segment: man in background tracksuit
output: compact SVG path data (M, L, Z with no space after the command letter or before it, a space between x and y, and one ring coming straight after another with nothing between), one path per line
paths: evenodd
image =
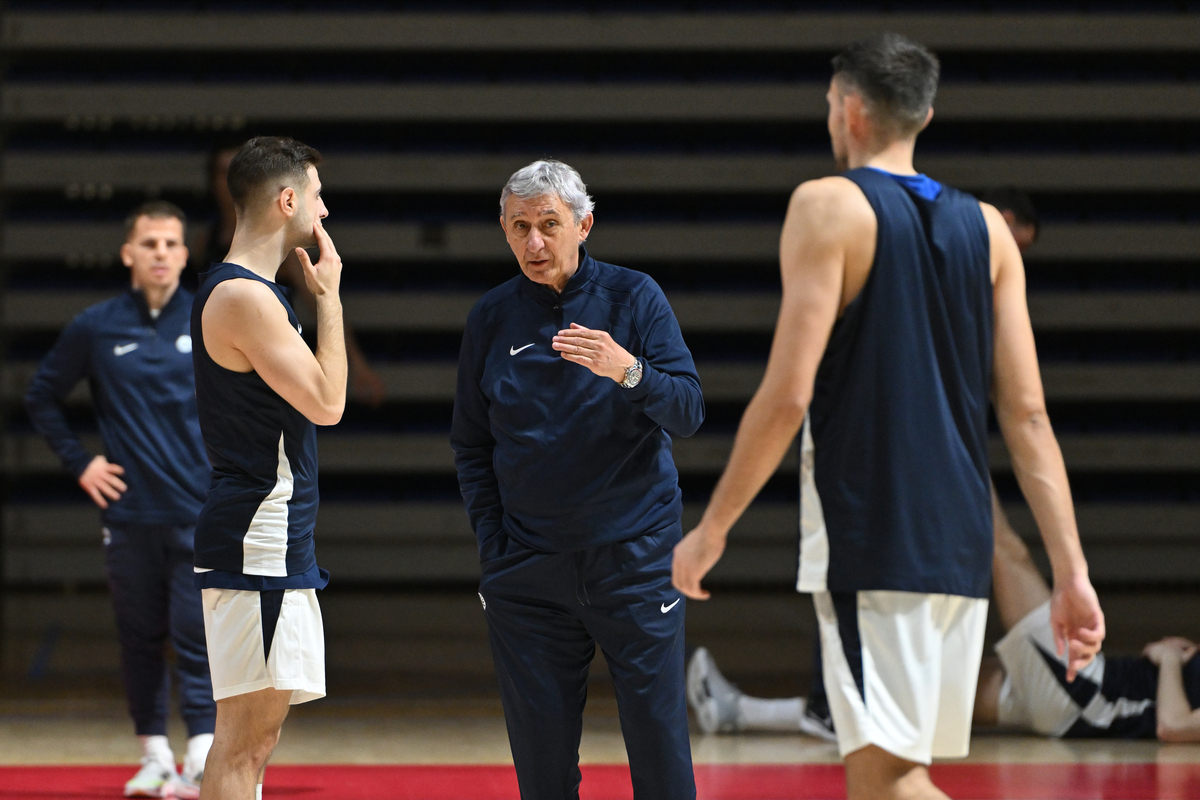
M482 576L480 587L522 800L563 800L579 796L578 753L589 666L598 643L612 673L636 799L695 798L684 693L684 600L670 584L671 551L681 535L681 497L669 436L691 436L703 422L704 408L698 376L673 314L659 287L646 275L594 260L582 245L592 227L592 203L577 171L557 161L538 161L513 174L501 195L501 224L523 273L485 294L468 316L460 360L452 437L460 486L480 549Z
M184 213L171 203L157 201L140 206L128 217L121 259L131 272L130 291L85 310L68 325L30 383L24 402L32 423L102 511L105 561L119 635L123 679L130 713L144 750L141 769L125 786L125 796L196 798L214 728L215 708L209 672L200 596L193 579L193 529L207 491L209 467L201 439L197 412L190 331L192 296L178 284L189 253L184 245ZM88 379L105 454L90 455L67 421L63 404L78 382ZM170 686L164 650L168 637L175 647L181 710L190 737L182 775L177 774L166 732Z

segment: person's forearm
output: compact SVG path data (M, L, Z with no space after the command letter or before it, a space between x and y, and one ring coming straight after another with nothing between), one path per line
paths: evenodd
M777 469L804 419L807 403L768 394L760 388L748 406L740 424L728 464L714 491L700 525L726 534Z
M1182 672L1182 658L1178 652L1169 651L1164 653L1159 669L1156 705L1157 731L1159 738L1168 741L1185 738L1192 721L1193 713L1185 693ZM1193 737L1200 732L1192 732Z
M640 403L644 413L673 436L689 437L694 434L703 422L705 415L705 406L698 377L693 374L672 375L656 369L643 360L646 366L642 384L630 391L631 399Z
M324 391L326 404L331 408L344 409L346 398L348 366L343 321L342 306L339 295L319 295L316 304L317 310L318 342L315 354L316 359L325 377Z
M1047 415L1043 412L1028 415L1020 419L1009 419L999 415L1002 432L1009 449L1016 478L1036 520L1049 557L1056 582L1070 575L1087 575L1087 565L1081 548L1065 465Z

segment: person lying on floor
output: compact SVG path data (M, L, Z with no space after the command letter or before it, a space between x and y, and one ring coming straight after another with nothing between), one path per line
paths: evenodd
M1200 742L1200 659L1194 658L1198 645L1188 639L1172 636L1147 644L1139 656L1107 656L1101 653L1069 683L1063 661L1058 657L1050 622L1050 589L1019 536L1014 532L993 492L994 529L993 594L1006 635L995 645L996 656L985 658L981 665L973 718L974 725L1000 725L1052 737L1071 738L1155 738L1167 742ZM687 665L688 700L704 733L736 733L754 731L796 731L832 740L832 722L817 710L821 700L819 675L809 698L759 698L746 695L721 675L709 651L698 647Z

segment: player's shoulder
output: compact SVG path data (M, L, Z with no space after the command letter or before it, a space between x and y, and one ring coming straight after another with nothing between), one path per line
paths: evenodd
M850 179L842 176L830 176L803 182L793 191L789 207L789 217L802 224L807 223L816 231L834 234L843 230L875 225L877 221L870 203L860 187Z
M267 319L278 318L287 321L287 312L273 290L265 282L251 278L232 277L222 281L213 287L205 304L204 313L206 318L215 317L228 324L252 324Z

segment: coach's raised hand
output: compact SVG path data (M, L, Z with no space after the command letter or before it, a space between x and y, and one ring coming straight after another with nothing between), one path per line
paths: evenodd
M626 378L626 367L634 363L635 357L614 341L609 333L605 331L590 329L572 322L569 329L561 330L552 340L553 349L560 352L563 358L586 367L597 375L609 378L619 383Z

